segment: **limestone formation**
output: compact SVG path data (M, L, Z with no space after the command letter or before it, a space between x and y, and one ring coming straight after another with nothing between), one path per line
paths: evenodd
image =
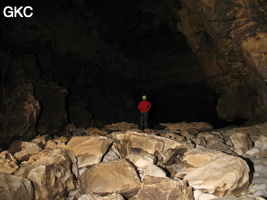
M146 176L143 181L142 186L142 187L139 192L136 196L130 199L131 200L147 199L148 200L158 199L165 200L194 200L192 188L188 187L184 181L178 180L174 180L167 178L163 178Z
M205 139L207 143L207 145L211 145L223 143L224 141L224 140L220 133L212 132L210 133L206 132L202 132L204 133L200 133L198 138L203 138L201 137L205 138Z
M89 128L85 130L87 131L86 132L88 136L106 136L107 134L107 132L99 129L97 128Z
M32 140L30 141L32 142L39 145L39 146L43 148L44 146L45 148L45 146L47 142L47 141L52 139L51 135L46 134L44 135L39 135Z
M9 148L13 153L4 150L0 155L1 172L7 173L19 180L17 184L24 178L33 186L34 199L66 199L71 200L86 199L116 199L120 200L125 197L130 200L149 199L188 199L202 200L218 198L222 195L224 199L232 199L233 195L241 195L240 199L260 200L260 196L265 196L265 182L261 182L266 176L266 138L264 134L267 129L267 122L256 126L256 131L251 134L251 140L248 139L248 132L254 130L253 126L238 128L228 128L195 134L187 132L186 140L178 141L169 137L166 130L157 130L158 135L144 133L133 131L108 133L107 136L86 136L58 137L50 138L38 136L30 142L16 141ZM32 154L27 151L45 144L45 149L40 149ZM238 155L235 147L242 149L251 148ZM86 157L86 152L92 152L94 156ZM244 141L240 147L237 138ZM91 162L95 158L95 163L88 164L87 159ZM24 189L17 185L19 191ZM177 133L173 130L172 135ZM8 181L4 179L3 184ZM26 155L21 157L17 155Z
M72 200L80 198L119 198L137 198L132 195L156 199L155 195L163 195L163 199L174 198L172 193L180 193L175 189L170 189L165 185L180 182L177 178L187 181L187 187L182 183L182 188L189 193L191 186L196 200L212 199L220 195L226 195L225 199L254 199L267 198L267 166L266 162L267 138L267 104L267 0L86 0L47 0L45 1L30 1L28 5L33 7L33 16L29 18L19 16L7 19L3 15L0 19L0 172L10 174L5 180L8 189L19 188L14 194L26 192L22 185L24 181L32 185L36 199L68 199L71 190L74 195ZM136 107L139 99L144 93L153 104L149 112L149 129L142 131L138 129L139 113ZM95 181L93 185L97 195L88 191L84 194L83 189L89 187L91 179L75 182L98 169L107 170L94 176L98 177L103 173L106 177L100 177L104 186L112 187L106 194L103 186L98 194ZM131 173L137 187L126 186L127 175L120 176L120 165ZM10 4L10 0L1 0L1 10ZM120 179L112 177L113 167ZM20 6L16 0L12 6ZM13 179L19 183L8 183ZM233 127L242 124L243 127ZM112 181L105 180L111 177ZM161 187L167 188L164 192Z
M57 138L53 140L48 140L46 143L45 149L46 148L52 149L59 148L65 148L67 143L69 140L68 138L64 137L61 137Z
M40 153L40 158L34 162L30 163L24 163L16 173L15 176L20 176L27 177L32 183L35 189L35 200L48 199L65 199L69 191L75 188L73 181L74 179L72 166L72 162L67 153L66 150L58 149L53 150L45 150Z
M89 194L91 193L99 195L105 195L115 193L119 193L128 198L133 196L137 193L141 186L141 183L135 169L129 162L124 159L119 159L105 163L101 163L90 168L82 174L80 178L81 187L83 192Z
M255 147L260 149L260 151L262 151L267 150L267 136L262 136L257 140L255 142Z
M107 125L105 125L104 130L111 131L124 131L134 129L139 129L138 125L133 123L123 122L119 122L121 123L115 123Z
M9 57L8 60L0 60L6 64L2 65L1 76L1 84L0 102L1 106L0 117L1 120L0 129L1 136L0 141L1 146L9 146L13 140L18 139L29 140L33 138L37 135L37 123L40 125L39 132L44 133L44 131L49 131L54 132L53 128L59 130L61 125L64 125L64 118L66 119L66 114L64 117L65 107L64 109L66 91L64 87L58 87L50 85L45 81L41 81L41 77L37 62L37 58L33 55L26 55L22 56L18 55L13 55L9 52L5 52L5 56ZM44 100L42 94L46 98L53 93L49 101ZM52 124L57 123L57 127L52 127ZM61 99L58 105L54 104ZM40 115L42 112L42 118Z
M178 141L185 141L186 137L178 134L177 133L167 132L165 135L165 137Z
M96 195L84 194L80 197L79 198L78 200L124 200L123 196L119 194L114 193L114 194L104 196L104 197Z
M112 145L107 153L104 155L102 163L103 162L108 162L122 157L120 153L116 147L114 147L113 143Z
M240 149L244 152L247 151L253 147L253 145L252 141L249 136L249 135L242 133L236 133L232 135L231 134L230 139L234 146L234 148L239 149Z
M216 0L207 1L189 0L180 0L181 9L173 7L178 1L176 0L169 0L170 6L174 14L179 18L179 22L176 27L185 34L188 42L194 52L202 61L202 66L208 78L209 85L215 88L220 95L216 109L220 118L231 121L238 117L249 120L262 118L266 118L267 103L266 98L267 87L266 86L266 60L264 54L266 54L266 25L257 18L265 19L266 14L265 3L257 1L246 2L242 0L232 1L222 1L218 3Z
M128 155L131 149L140 149L150 154L153 154L158 153L161 157L162 155L161 159L159 158L161 162L168 162L171 157L176 153L180 153L179 152L183 153L186 148L187 150L186 144L179 142L166 138L158 136L144 134L136 132L130 131L129 131L125 133L115 133L112 135L115 141L116 141L115 144L124 156Z
M78 167L80 168L99 163L101 160L103 156L107 151L112 141L111 139L101 136L95 136L97 137L91 136L85 136L81 137L74 137L70 140L66 146L66 149L71 150L73 151L78 159Z
M211 151L204 151L200 149L196 149L191 152L186 153L184 160L191 166L195 168L185 170L184 173L185 173L184 180L188 181L190 186L196 189L200 189L219 196L223 196L227 195L232 194L240 195L242 191L244 191L249 186L250 182L250 170L248 165L245 160L237 157L225 154L221 152Z
M145 168L149 166L154 164L156 161L156 157L154 155L150 154L128 154L126 157L127 159L133 163L136 167L141 168Z
M0 158L0 173L7 173L11 174L17 171L19 168L16 158L10 153L7 151L3 151L2 153L1 151Z
M35 145L31 147L24 150L18 152L14 154L15 158L20 162L26 161L33 155L35 155L42 151L43 149L37 145Z
M146 167L141 170L140 171L142 180L145 179L143 178L147 176L158 177L167 177L166 172L162 169L159 167L155 165L150 165Z
M195 122L189 123L184 122L180 123L161 123L162 126L167 127L164 129L169 130L177 130L181 132L187 131L188 132L191 134L195 134L195 135L199 133L200 132L209 131L213 129L212 125L208 123L202 122Z
M34 200L34 189L32 185L30 180L26 178L12 175L5 173L0 173L0 199L7 200L21 200L19 199L28 200Z
M39 102L34 95L34 90L32 82L26 78L17 78L12 79L13 84L4 88L0 88L4 90L0 93L0 99L6 99L5 101L1 101L0 104L1 109L0 116L0 127L1 125L0 134L0 142L1 146L5 145L9 145L16 138L21 138L30 139L36 135L36 124L41 108ZM19 68L22 68L21 70L24 70L22 66L19 67L20 63L14 63L14 66L10 68L11 71L15 70L20 71ZM16 74L13 74L13 77L16 77ZM10 100L9 96L13 97ZM18 73L17 71L13 73Z

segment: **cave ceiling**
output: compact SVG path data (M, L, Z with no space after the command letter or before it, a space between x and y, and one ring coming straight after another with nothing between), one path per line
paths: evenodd
M42 66L42 57L48 50L52 57L60 55L66 59L70 55L75 59L81 62L98 66L106 72L124 79L140 82L147 80L165 79L171 76L181 74L185 71L195 67L195 69L198 62L187 43L186 38L177 28L174 16L170 12L167 5L164 1L133 1L113 0L111 1L84 1L79 2L73 1L49 1L40 5L36 5L36 10L33 17L28 20L22 19L5 19L3 23L2 36L2 43L5 48L14 50L15 52L23 54L36 54L39 58L41 67L46 71L47 66ZM183 79L182 82L188 81L188 77L180 76L177 81ZM202 79L197 76L191 79Z

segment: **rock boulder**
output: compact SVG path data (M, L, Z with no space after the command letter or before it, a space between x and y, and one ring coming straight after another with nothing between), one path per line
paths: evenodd
M141 199L148 200L154 200L158 199L163 200L194 200L192 188L187 186L187 185L184 181L180 180L175 180L167 178L163 178L146 176L143 181L142 186L142 187L137 195L133 198L130 200L137 200Z
M118 193L128 198L134 196L139 190L141 186L141 183L138 176L134 166L124 159L119 159L105 163L101 163L97 165L93 166L83 173L79 179L81 184L82 192L89 194L92 192L97 195L105 195L114 193Z
M34 189L32 185L30 180L26 178L18 176L16 176L4 173L0 173L0 199L5 200L22 200L20 199L27 200L34 200Z
M186 153L184 159L193 168L189 168L183 172L185 172L184 180L189 182L189 185L196 189L200 189L209 193L214 194L218 196L223 196L233 194L239 195L242 192L246 190L250 183L250 170L248 165L245 160L235 156L230 155L217 151L203 151L198 149L191 152Z
M78 160L78 167L80 168L99 163L101 160L103 156L107 151L112 141L111 139L105 137L99 136L93 137L95 136L83 136L81 137L73 137L68 143L65 148L69 150L73 151Z

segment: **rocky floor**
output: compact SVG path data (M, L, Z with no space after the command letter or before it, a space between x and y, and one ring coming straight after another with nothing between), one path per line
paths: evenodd
M37 199L98 200L120 200L127 199L132 200L151 199L170 200L174 199L185 200L263 200L267 198L267 123L243 127L229 127L215 130L210 124L203 122L160 124L165 128L161 130L147 129L143 131L138 129L137 125L123 122L115 124L107 125L101 130L95 128L83 129L71 124L67 126L65 136L52 136L46 135L38 136L31 141L14 141L12 145L0 154L0 199L13 200L24 198L24 200Z
M233 143L235 144L232 148L230 143L230 148L236 152L240 157L246 160L250 167L251 173L252 173L251 182L247 190L243 191L239 197L231 195L224 197L218 197L213 199L220 200L226 200L243 199L241 200L250 199L255 199L260 200L267 199L267 136L267 123L252 126L237 128L226 128L218 131L224 136L224 138L235 133L241 133L249 135L250 138L253 144L252 147L247 150L242 147L243 144L239 144ZM211 131L216 132L217 130ZM201 199L203 198L198 198Z

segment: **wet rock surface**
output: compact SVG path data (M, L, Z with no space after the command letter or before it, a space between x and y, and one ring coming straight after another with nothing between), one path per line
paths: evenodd
M266 191L267 184L266 179L267 123L242 127L228 127L221 129L200 130L198 134L188 132L182 137L170 138L168 133L180 135L181 130L150 130L150 134L140 130L115 131L104 136L99 131L99 135L89 136L77 136L75 130L68 137L51 137L47 135L39 136L30 141L16 141L9 147L10 151L3 151L0 155L1 173L1 185L7 185L0 190L0 198L13 199L20 199L15 193L23 193L26 199L66 199L70 200L113 199L127 199L131 200L146 199L167 199L172 200L176 199L195 200L214 199L241 200L245 199L260 200L267 198ZM16 187L9 185L9 178L21 180L16 182ZM183 126L188 130L196 125L190 123L183 122ZM206 142L195 143L199 138L203 138ZM248 141L241 145L235 141ZM88 156L79 161L81 155ZM15 188L13 190L3 189L9 187ZM38 146L38 150L32 150ZM98 162L90 162L94 159ZM24 154L28 156L17 156Z

